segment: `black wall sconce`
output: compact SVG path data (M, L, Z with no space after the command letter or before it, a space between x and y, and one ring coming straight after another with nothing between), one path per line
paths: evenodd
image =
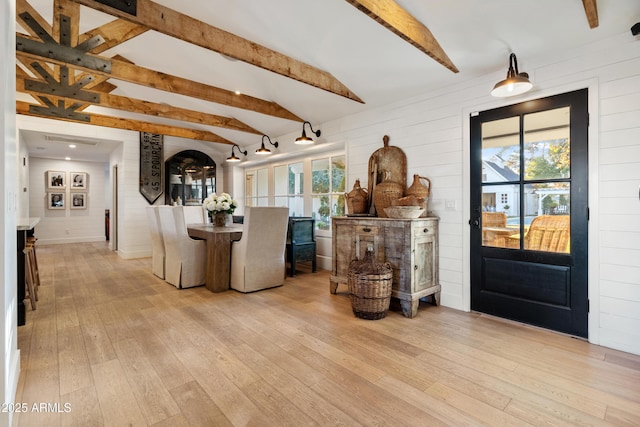
M496 84L491 92L491 95L497 97L506 97L518 95L526 92L532 88L533 84L529 81L528 74L524 72L520 73L518 70L517 59L515 54L511 52L509 59L509 67L506 79L501 81Z
M229 162L240 162L241 160L239 157L235 156L234 151L234 150L237 146L239 152L245 156L247 156L247 151L242 151L240 147L236 144L234 144L233 143L231 156L227 157L226 161L227 160Z
M266 137L268 142L276 148L278 148L278 144L279 145L277 141L273 142L271 140L269 136L265 135L262 136L262 141L261 146L260 148L256 150L256 154L263 155L267 155L271 154L271 150L265 147L264 141Z
M313 144L314 140L313 139L306 136L305 129L305 125L307 125L308 124L310 128L312 133L313 133L317 136L315 137L320 137L321 133L321 131L320 130L314 131L310 122L306 121L303 124L303 128L301 137L296 138L295 143L296 144L304 145Z

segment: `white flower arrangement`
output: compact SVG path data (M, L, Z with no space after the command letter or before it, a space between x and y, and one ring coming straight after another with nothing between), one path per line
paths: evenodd
M232 196L227 193L223 193L217 196L215 192L206 198L203 202L203 204L207 210L213 214L222 213L233 214L237 206L237 201L232 198Z

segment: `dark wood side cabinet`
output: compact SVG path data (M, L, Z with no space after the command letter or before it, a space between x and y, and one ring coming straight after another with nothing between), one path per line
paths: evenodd
M286 246L286 259L290 264L290 277L295 276L296 270L296 262L301 261L301 262L310 261L312 264L312 272L316 272L316 250L315 227L315 219L308 217L289 217L289 221L288 228Z

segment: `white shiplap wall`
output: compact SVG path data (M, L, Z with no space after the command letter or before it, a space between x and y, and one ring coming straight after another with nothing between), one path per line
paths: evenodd
M617 62L601 65L599 94L600 110L599 125L600 133L598 178L599 194L598 207L600 214L598 229L600 245L598 249L599 265L599 315L598 324L600 341L602 345L640 354L640 40L636 39L618 53L610 53L604 48L601 56Z
M468 208L469 190L469 137L468 118L470 113L537 98L585 88L590 90L589 108L591 116L589 161L591 222L590 229L589 295L591 303L589 323L589 337L592 342L640 355L640 129L640 40L626 32L618 36L576 49L573 53L541 58L521 58L522 68L531 74L535 90L516 99L497 100L488 95L493 84L504 78L504 71L425 94L397 104L322 124L323 139L344 141L347 158L347 189L358 178L366 185L368 159L372 152L382 146L382 135L390 135L390 144L404 149L408 159L408 181L416 173L430 178L432 183L430 210L440 217L440 279L442 286L442 304L467 311L470 305ZM282 141L293 139L296 135L291 134L277 138ZM444 209L447 201L453 202L454 209Z

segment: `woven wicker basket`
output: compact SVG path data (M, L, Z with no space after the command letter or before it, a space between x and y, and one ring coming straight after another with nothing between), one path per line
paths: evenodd
M390 180L390 176L389 171L385 171L385 178L381 183L377 184L373 192L373 202L378 216L384 218L388 217L384 210L384 208L391 206L392 202L402 197L404 190L402 184Z
M373 251L368 251L362 261L356 260L351 261L348 274L348 289L353 312L356 317L369 320L377 320L385 317L389 309L392 286L393 271L389 263L378 263L373 261Z

